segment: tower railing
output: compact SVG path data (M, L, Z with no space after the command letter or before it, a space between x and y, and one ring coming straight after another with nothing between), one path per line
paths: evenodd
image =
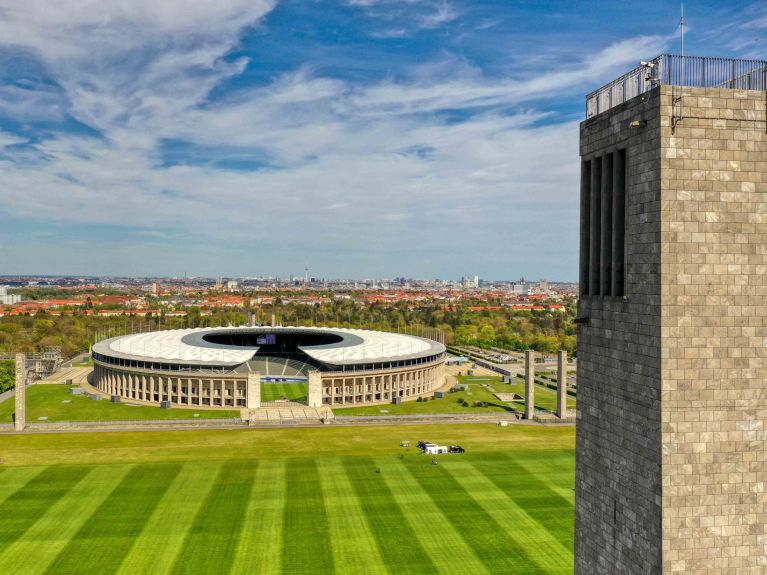
M661 84L689 87L723 88L767 91L767 61L763 60L671 55L663 54L654 59L646 62L586 96L586 107L587 119L621 104L628 100L644 93Z

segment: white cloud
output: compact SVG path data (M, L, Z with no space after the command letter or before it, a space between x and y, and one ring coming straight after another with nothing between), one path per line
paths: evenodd
M0 129L0 149L12 145L24 143L28 141L26 138L22 138L10 133L4 132Z
M451 3L446 0L442 0L438 5L435 12L426 15L421 18L421 26L425 28L436 28L457 19L460 15L459 11Z
M378 38L397 38L409 36L419 31L439 28L458 19L462 14L450 0L347 0L347 5L364 9L367 16L381 21L387 24L397 21L397 25L373 31L371 35Z

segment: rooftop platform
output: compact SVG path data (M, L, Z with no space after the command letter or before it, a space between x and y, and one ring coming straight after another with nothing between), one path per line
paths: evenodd
M745 90L767 90L767 60L755 60L661 54L652 60L646 62L586 96L586 107L587 119L595 116L646 92L661 84L685 87L723 88Z

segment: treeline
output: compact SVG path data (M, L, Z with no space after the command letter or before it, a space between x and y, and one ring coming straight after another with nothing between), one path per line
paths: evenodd
M0 360L0 393L7 391L15 386L15 362L12 360Z
M562 349L575 354L575 304L568 306L565 312L551 311L521 311L508 308L473 310L466 304L447 310L436 304L425 304L412 309L405 303L395 305L375 304L364 306L350 300L339 300L329 303L309 305L281 302L278 298L274 305L258 307L248 310L220 310L204 317L198 308L188 308L186 318L166 317L162 311L144 319L125 315L107 318L86 315L77 311L58 316L41 313L35 316L0 317L0 352L40 351L50 346L61 346L64 357L69 357L87 349L98 338L143 331L192 327L239 326L246 323L250 312L256 324L269 325L273 313L278 324L304 326L310 325L359 328L389 331L406 330L412 332L426 327L444 331L446 343L524 350L530 348L549 353Z

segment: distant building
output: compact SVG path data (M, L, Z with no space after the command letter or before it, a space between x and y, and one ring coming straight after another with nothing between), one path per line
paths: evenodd
M520 279L516 281L511 283L511 290L513 294L518 295L529 295L529 285L524 278L520 278Z
M468 274L461 278L461 286L465 289L471 289L479 287L479 279L477 275L473 276L473 277Z
M0 304L5 305L12 305L21 301L22 300L21 295L17 294L8 294L8 286L0 286Z

